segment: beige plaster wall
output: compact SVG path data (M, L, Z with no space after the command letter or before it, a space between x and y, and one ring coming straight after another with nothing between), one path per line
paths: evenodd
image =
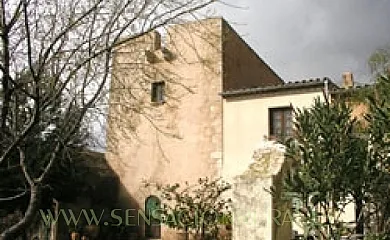
M265 95L255 95L240 97L231 97L223 100L223 165L222 174L227 180L244 171L250 163L254 149L259 142L267 138L269 129L269 108L285 107L291 105L296 108L310 107L316 97L323 98L323 94L320 88L314 91L304 92L298 92L276 93Z
M107 132L108 138L108 151L106 156L111 166L119 176L123 186L119 197L124 207L144 208L144 202L146 197L154 193L153 189L144 188L144 181L164 184L192 182L201 177L212 176L217 176L222 148L222 100L218 94L222 89L221 64L221 19L212 19L179 26L168 27L164 47L170 51L172 59L165 59L158 43L159 35L154 33L130 43L126 46L117 50L114 60L114 74L111 86L109 123ZM162 104L151 103L150 97L151 83L155 81L165 81L166 91L166 102ZM162 239L168 239L168 232Z

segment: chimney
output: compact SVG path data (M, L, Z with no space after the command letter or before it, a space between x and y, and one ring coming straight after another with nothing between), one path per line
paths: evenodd
M344 72L342 75L343 82L342 83L342 87L345 88L352 88L354 85L353 74L350 72Z

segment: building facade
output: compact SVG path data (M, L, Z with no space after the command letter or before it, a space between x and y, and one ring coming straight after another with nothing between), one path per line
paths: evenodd
M330 88L338 87L328 79L319 79L290 83L285 83L239 36L222 18L214 18L166 27L164 37L155 31L130 41L125 45L117 49L113 61L113 71L110 96L110 106L107 133L107 160L120 179L121 187L118 199L123 208L144 209L148 207L148 201L156 201L153 190L145 187L145 182L165 184L192 182L204 177L216 178L221 177L229 181L249 165L256 145L262 140L289 135L292 129L293 109L310 107L315 98L324 98ZM136 231L137 236L166 239L175 239L175 233L166 229L151 229L141 224Z

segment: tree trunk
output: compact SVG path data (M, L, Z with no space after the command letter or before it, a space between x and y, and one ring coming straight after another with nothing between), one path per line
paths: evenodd
M356 207L355 212L356 220L355 218L356 226L356 233L359 234L364 234L364 218L363 203L363 199L359 197L356 200Z
M37 213L40 205L40 199L41 191L39 186L32 186L31 189L30 197L30 201L27 209L24 216L19 222L7 229L3 232L0 235L0 240L13 240L24 233L27 228L32 224Z

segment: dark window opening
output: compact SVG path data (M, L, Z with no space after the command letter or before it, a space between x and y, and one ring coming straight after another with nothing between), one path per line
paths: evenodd
M269 124L270 122L269 130L269 134L271 139L277 139L281 140L286 138L292 136L293 130L292 112L293 113L292 107L284 107L282 108L275 108L269 109Z
M164 103L165 99L165 82L154 82L153 84L152 82L151 97L151 101L155 103Z

